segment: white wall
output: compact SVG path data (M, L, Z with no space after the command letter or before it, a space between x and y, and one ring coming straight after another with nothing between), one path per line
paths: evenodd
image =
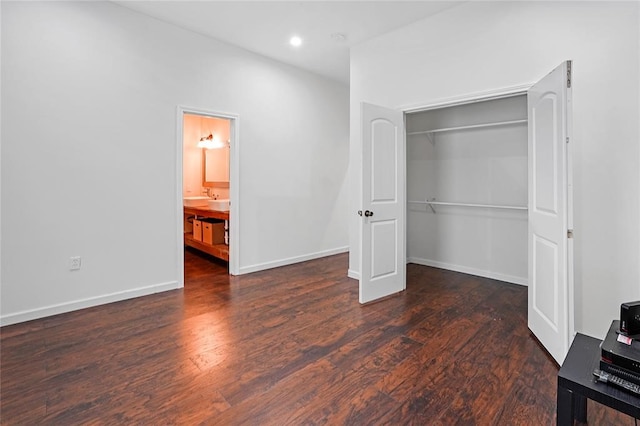
M244 272L346 250L348 229L345 223L348 143L348 88L332 81L146 17L107 2L2 2L2 126L1 323L6 324L129 297L179 287L177 213L178 202L176 113L178 105L239 114L241 235L238 267ZM68 267L69 256L82 256L82 270L70 272Z
M353 48L351 62L351 152L350 175L352 198L350 211L356 211L359 197L360 101L401 108L526 85L538 80L566 59L574 60L573 103L574 133L576 330L590 335L603 337L613 319L619 317L619 303L640 299L640 224L637 217L640 204L640 163L639 92L640 68L638 2L469 2ZM353 214L350 226L350 271L353 276L359 272L358 220Z

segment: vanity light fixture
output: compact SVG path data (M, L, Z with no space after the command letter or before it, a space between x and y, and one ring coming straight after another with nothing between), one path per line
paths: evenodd
M210 133L208 136L200 138L200 140L197 145L198 148L213 149L217 149L227 147L229 146L229 141L225 142L221 141L218 136L214 136Z
M205 148L210 149L212 148L213 140L213 135L210 133L209 135L205 137L201 137L197 145L198 148Z

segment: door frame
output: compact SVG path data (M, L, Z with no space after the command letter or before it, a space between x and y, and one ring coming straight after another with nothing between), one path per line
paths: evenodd
M515 86L478 93L463 95L456 97L439 99L425 104L421 103L416 105L410 105L399 108L405 115L408 114L443 108L456 106L505 98L522 95L526 95L529 88L536 83L533 82L528 84Z
M230 197L229 240L229 275L239 275L239 252L240 218L239 176L240 172L239 167L239 114L205 109L201 108L178 105L176 111L176 179L177 184L176 193L176 210L177 250L178 280L180 287L184 287L184 254L183 183L183 156L184 144L183 140L184 124L184 114L190 114L230 120L230 148L229 193Z

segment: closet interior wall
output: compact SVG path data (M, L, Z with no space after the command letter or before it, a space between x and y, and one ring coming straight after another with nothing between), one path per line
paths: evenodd
M526 285L528 272L527 237L528 164L527 159L527 95L509 97L406 114L407 148L407 262L437 267L519 284Z

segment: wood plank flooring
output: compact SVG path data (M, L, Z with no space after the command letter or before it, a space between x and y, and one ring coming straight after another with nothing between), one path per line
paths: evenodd
M453 425L555 425L556 366L529 334L526 324L527 295L525 287L417 265L408 265L406 292L367 306L358 305L358 282L346 278L347 255L339 255L239 277L227 276L225 263L187 249L185 288L1 328L0 348L0 423L8 425L140 424L283 425ZM633 425L633 419L596 404L589 404L589 422L598 425Z

